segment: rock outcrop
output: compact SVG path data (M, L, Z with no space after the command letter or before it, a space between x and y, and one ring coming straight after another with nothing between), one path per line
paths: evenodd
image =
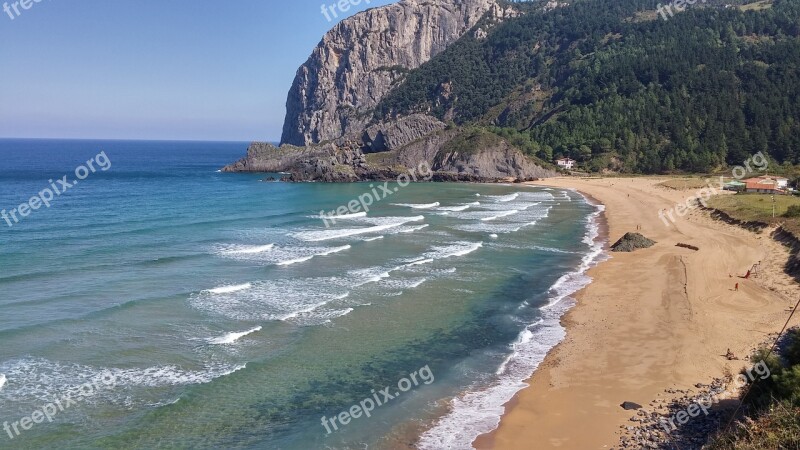
M433 117L421 114L415 114L397 120L378 124L370 127L365 130L362 138L365 152L371 153L397 150L410 143L426 136L434 132L442 130L447 126L444 123Z
M611 248L613 252L632 252L641 249L645 249L651 247L657 243L649 239L639 233L626 233L621 239L614 244Z
M279 147L265 143L252 143L248 149L246 157L222 169L226 172L283 173L286 181L348 182L366 180L394 180L400 175L416 170L419 174L421 167L431 171L430 181L453 181L488 182L516 180L523 181L555 176L555 172L541 167L525 156L521 152L499 137L489 144L474 148L460 146L465 132L459 129L437 129L419 138L415 127L388 124L382 131L384 143L390 150L372 153L376 141L373 134L365 133L364 139L360 140L342 138L319 145L302 147L287 145ZM436 124L417 117L426 124L421 129ZM405 145L398 145L409 140Z
M316 144L363 132L372 118L371 111L405 73L418 67L445 49L472 28L488 11L497 16L503 16L505 11L496 0L403 0L398 3L368 10L344 20L327 33L304 65L299 68L287 99L287 111L281 143L300 146Z

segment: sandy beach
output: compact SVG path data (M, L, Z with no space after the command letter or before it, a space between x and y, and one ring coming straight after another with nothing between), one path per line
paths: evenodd
M621 409L620 404L628 400L645 406L657 399L669 399L664 389L692 389L698 383L707 383L729 371L736 374L746 363L725 358L728 348L743 360L772 333L780 331L800 290L795 282L782 271L789 253L767 234L760 235L711 219L706 212L695 210L668 227L659 216L660 209L669 209L696 193L691 190L681 191L659 186L661 179L647 178L590 179L568 178L549 179L535 184L575 189L605 204L610 243L641 226L641 233L657 242L656 246L632 253L618 253L589 272L594 281L577 295L578 304L562 321L568 332L565 341L554 349L529 381L530 387L519 393L508 405L498 430L475 440L476 449L597 449L618 448L622 428L629 424L634 412ZM738 278L759 261L763 261L760 278L748 280ZM676 247L677 242L698 246L699 251Z

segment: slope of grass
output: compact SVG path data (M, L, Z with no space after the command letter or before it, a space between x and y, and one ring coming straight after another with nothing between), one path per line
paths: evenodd
M790 207L800 208L800 198L786 195L774 195L775 209L775 215L773 219L773 196L766 194L738 194L716 196L709 200L709 206L722 211L736 219L747 222L761 222L773 225L781 224L785 230L800 238L800 217L784 217Z
M800 449L800 409L788 402L780 402L773 405L760 417L755 420L749 420L732 431L721 435L707 448L711 450L754 450L777 449Z
M756 353L752 359L753 364L759 361L769 367L770 376L764 379L757 378L749 390L749 394L742 400L752 412L735 426L721 431L705 448L712 450L800 449L800 333L797 328L789 331L786 340L788 344L781 352L781 359L775 354L770 354L764 349Z

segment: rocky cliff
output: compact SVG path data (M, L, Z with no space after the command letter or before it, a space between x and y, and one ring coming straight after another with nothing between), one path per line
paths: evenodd
M327 33L304 65L299 68L287 99L287 111L281 143L299 146L315 144L362 132L372 118L371 111L405 73L417 68L441 52L471 29L488 11L501 18L505 13L496 0L403 0L398 3L365 11L342 21Z
M540 167L503 139L493 135L480 134L476 136L472 130L447 129L443 126L399 147L372 153L370 145L374 145L369 133L364 134L364 141L342 138L322 144L302 147L287 145L276 147L270 144L257 142L250 145L246 157L224 168L225 172L284 173L283 180L292 181L350 182L368 180L394 180L399 176L424 165L432 170L434 181L456 181L489 182L516 180L522 181L554 176L556 172ZM399 135L402 142L409 138L407 132L415 133L402 125L398 127L394 123L376 133L387 137L381 143L390 147L394 136ZM425 121L426 127L433 124Z
M552 171L543 168L496 134L474 128L449 127L442 121L428 114L415 113L389 117L382 121L375 121L374 109L383 98L398 85L402 85L400 78L442 52L471 29L478 39L485 37L487 29L518 13L513 8L500 5L499 0L403 0L396 4L366 11L343 21L327 34L306 63L299 70L287 100L287 116L280 148L262 143L252 143L245 158L224 168L224 172L245 172L284 173L283 179L290 181L346 182L364 180L392 180L425 164L433 170L435 181L490 181L527 180L555 175Z

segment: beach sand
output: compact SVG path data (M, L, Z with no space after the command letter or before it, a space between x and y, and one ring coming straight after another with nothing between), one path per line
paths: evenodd
M529 381L530 387L520 392L508 405L498 430L474 441L477 449L591 449L618 448L621 430L636 412L623 410L619 405L628 400L645 406L657 399L670 399L665 389L692 389L698 383L710 383L713 378L722 377L726 369L735 374L745 365L745 361L728 361L725 357L728 348L743 360L772 333L779 332L800 292L796 283L782 271L789 252L765 234L760 235L711 219L706 211L696 210L667 227L658 214L695 194L692 190L681 191L659 186L660 179L645 177L592 179L568 178L549 179L535 184L577 189L604 204L611 243L640 226L643 235L658 242L654 247L631 253L618 253L589 272L594 281L577 295L578 305L563 318L568 338L553 350ZM761 277L752 281L738 278L759 261L763 261ZM697 252L675 246L680 242L700 247ZM738 281L741 290L733 292Z

